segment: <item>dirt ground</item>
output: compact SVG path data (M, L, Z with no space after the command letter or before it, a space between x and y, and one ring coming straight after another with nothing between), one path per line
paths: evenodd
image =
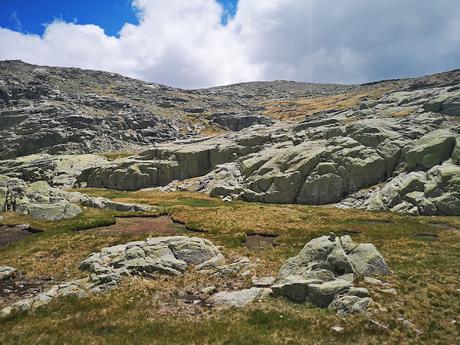
M31 229L28 225L24 224L18 225L0 225L0 248L11 244L23 239L24 238L29 236L35 232L39 232L40 231Z
M185 227L182 225L174 223L170 216L162 216L158 217L116 217L116 224L104 227L99 227L85 231L109 232L114 233L152 233L160 235L172 235L177 234L177 230Z

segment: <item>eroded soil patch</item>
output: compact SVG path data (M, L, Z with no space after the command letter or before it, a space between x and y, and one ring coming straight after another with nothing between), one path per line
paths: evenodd
M91 229L90 230L94 231L103 232L126 233L154 233L164 235L172 235L177 233L179 225L174 224L170 216L162 216L158 217L116 217L116 223L113 225Z
M0 225L0 248L11 244L21 240L33 234L34 233L41 232L41 230L33 229L29 225L25 224L21 224L17 225Z
M276 244L275 240L276 240L277 235L272 234L256 233L250 233L252 234L247 234L245 242L245 246L250 250L255 251L262 250L274 247Z

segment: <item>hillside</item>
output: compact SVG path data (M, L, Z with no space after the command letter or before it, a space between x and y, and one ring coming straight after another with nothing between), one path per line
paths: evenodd
M459 339L460 157L460 70L412 79L383 81L362 85L313 84L282 81L244 83L197 90L184 90L127 78L117 74L69 68L35 66L18 61L0 61L0 344L231 344L457 344Z

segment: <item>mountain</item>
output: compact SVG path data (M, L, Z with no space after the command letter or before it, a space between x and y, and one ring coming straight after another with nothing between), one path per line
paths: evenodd
M0 63L0 148L3 161L0 173L26 180L43 180L58 185L56 176L66 175L64 184L125 190L160 187L164 190L185 190L205 192L213 196L269 203L332 204L339 206L393 211L415 215L460 215L460 70L412 79L385 81L361 85L312 84L283 81L246 83L198 90L183 90L127 78L116 74L68 68L40 67L16 61L5 61ZM55 155L100 153L115 159L109 162L104 158L73 156L66 170ZM28 158L21 156L39 154Z
M287 344L351 344L400 343L449 344L458 336L458 259L460 238L460 70L412 79L382 81L361 85L308 84L285 81L244 83L197 90L183 90L127 78L113 73L28 65L19 61L0 61L0 344L52 344Z

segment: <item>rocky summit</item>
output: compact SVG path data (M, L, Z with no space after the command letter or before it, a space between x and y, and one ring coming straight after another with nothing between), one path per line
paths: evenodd
M36 343L51 344L192 344L345 344L398 343L454 344L458 338L458 251L460 240L460 70L412 79L392 80L360 85L313 84L284 81L254 82L195 90L185 90L132 79L108 72L29 65L20 61L1 61L0 66L0 344Z

